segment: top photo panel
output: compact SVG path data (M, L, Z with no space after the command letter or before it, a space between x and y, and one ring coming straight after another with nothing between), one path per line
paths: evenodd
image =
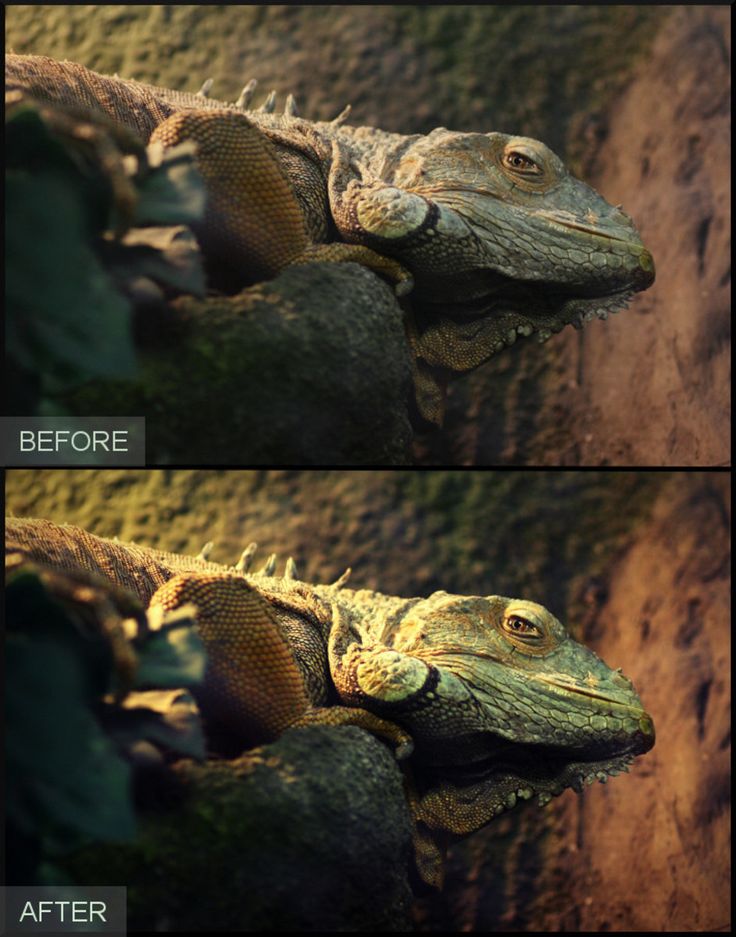
M145 421L145 465L729 466L730 462L730 10L724 6L120 6L6 6L6 335L4 415L67 432L86 418Z

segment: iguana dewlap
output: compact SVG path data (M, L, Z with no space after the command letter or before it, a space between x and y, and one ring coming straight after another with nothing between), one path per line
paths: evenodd
M440 128L425 136L392 134L374 128L315 122L226 104L203 97L98 75L77 64L40 57L7 55L5 88L19 90L35 99L95 109L148 139L170 146L194 139L209 195L206 218L197 233L204 250L233 267L246 282L272 275L287 264L312 260L356 260L396 282L399 293L414 285L407 313L407 334L412 351L417 401L423 416L441 423L444 385L449 374L474 368L520 338L534 335L542 342L568 324L577 326L625 307L633 294L649 287L654 279L654 263L629 217L571 175L557 156L538 140L499 133L459 133Z
M537 796L540 805L566 789L618 774L654 744L654 727L630 681L570 638L558 620L540 604L497 596L460 596L439 592L425 599L407 599L297 581L292 563L284 577L274 577L272 563L261 574L247 575L245 561L237 569L95 537L83 530L44 521L8 518L7 548L59 570L83 569L101 574L114 585L131 589L141 601L169 610L191 604L196 608L198 626L209 656L204 686L193 689L207 720L254 744L274 738L288 726L357 724L392 743L407 769L407 792L415 823L416 867L426 882L441 884L443 847L451 837L471 833L521 801Z

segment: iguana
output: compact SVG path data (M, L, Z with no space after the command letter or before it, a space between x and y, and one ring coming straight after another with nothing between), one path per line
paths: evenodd
M283 576L275 576L275 556L258 575L248 572L254 548L251 544L236 567L224 567L200 557L186 557L100 538L74 526L59 526L43 519L6 519L6 550L60 571L80 569L104 577L112 587L128 589L143 603L169 613L192 605L209 658L203 685L192 688L208 725L223 728L249 746L274 739L288 726L355 724L391 742L405 769L407 794L415 825L414 842L417 868L425 883L441 885L443 849L452 838L470 834L519 802L536 796L541 806L570 786L579 792L585 784L617 774L654 745L654 727L630 681L568 635L562 624L544 607L532 601L496 596L459 596L440 591L427 598L403 598L343 588L347 574L330 587L300 582L290 559Z
M259 111L245 111L252 96L252 81L235 105L95 73L79 65L39 56L6 55L6 89L12 94L95 112L128 128L142 139L168 146L194 140L209 199L204 219L195 231L205 254L234 269L242 284L272 276L288 264L313 260L353 260L365 264L395 282L399 294L412 289L406 320L419 413L432 422L442 423L446 379L453 373L473 369L521 337L535 335L541 343L568 324L581 327L584 321L624 308L633 294L651 286L655 267L630 218L568 172L561 160L541 141L502 133L461 133L439 128L424 136L398 134L344 124L345 112L331 122L313 122L297 117L290 97L283 115L273 114L273 94Z

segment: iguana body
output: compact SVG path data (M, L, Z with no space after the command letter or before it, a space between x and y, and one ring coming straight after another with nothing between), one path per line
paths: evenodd
M442 421L442 388L449 372L471 370L522 336L536 335L541 342L563 328L623 308L635 291L646 289L654 280L653 262L628 216L570 175L560 160L540 141L497 133L456 133L440 128L425 136L408 136L257 111L246 114L236 105L95 74L82 66L41 57L8 55L6 59L6 87L42 101L89 108L127 127L142 138L169 146L191 139L198 144L198 164L208 188L207 216L197 232L204 251L238 271L245 281L270 276L287 264L311 259L358 260L396 281L406 290L414 282L407 327L420 412L429 420Z
M293 564L282 579L266 572L252 576L240 569L98 538L76 527L55 525L44 520L7 519L7 548L60 571L79 568L99 574L116 586L131 589L142 602L168 610L193 603L209 659L204 685L193 690L207 719L253 744L272 739L290 725L354 723L395 743L398 757L410 756L408 793L416 824L417 865L425 881L441 882L441 847L449 836L471 833L500 813L537 794L540 804L565 790L616 774L654 744L654 728L630 681L571 639L551 613L536 603L496 596L464 597L438 592L426 599L407 599L332 586L316 586L295 580Z

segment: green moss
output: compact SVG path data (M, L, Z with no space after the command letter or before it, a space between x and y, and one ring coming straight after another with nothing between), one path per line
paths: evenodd
M409 900L405 877L408 864L409 822L398 769L389 752L360 729L313 729L289 732L273 745L259 748L231 762L178 763L173 770L180 785L177 796L145 813L136 845L80 850L66 866L76 881L99 883L128 882L128 911L130 929L211 931L332 929L386 929L388 923L399 924ZM367 875L383 898L379 903L364 886Z
M216 541L215 561L233 563L249 539L260 541L263 552L295 557L302 575L315 582L331 581L352 565L354 585L400 595L421 595L439 589L458 593L515 595L539 600L575 629L586 607L583 597L587 583L605 575L621 549L628 545L670 476L668 472L495 471L369 472L323 471L162 471L28 472L17 470L8 472L7 502L12 511L81 524L102 535L138 540L147 545L197 553L208 539Z
M386 130L425 133L439 125L455 129L495 129L538 136L577 162L590 141L585 138L583 117L601 112L625 84L634 64L647 50L658 24L669 12L653 6L395 6L368 7L198 6L37 7L20 5L6 9L6 46L16 51L72 58L94 69L193 92L212 76L217 97L234 98L251 76L282 93L294 91L309 102L308 117L326 119L350 100L356 122L376 122Z

